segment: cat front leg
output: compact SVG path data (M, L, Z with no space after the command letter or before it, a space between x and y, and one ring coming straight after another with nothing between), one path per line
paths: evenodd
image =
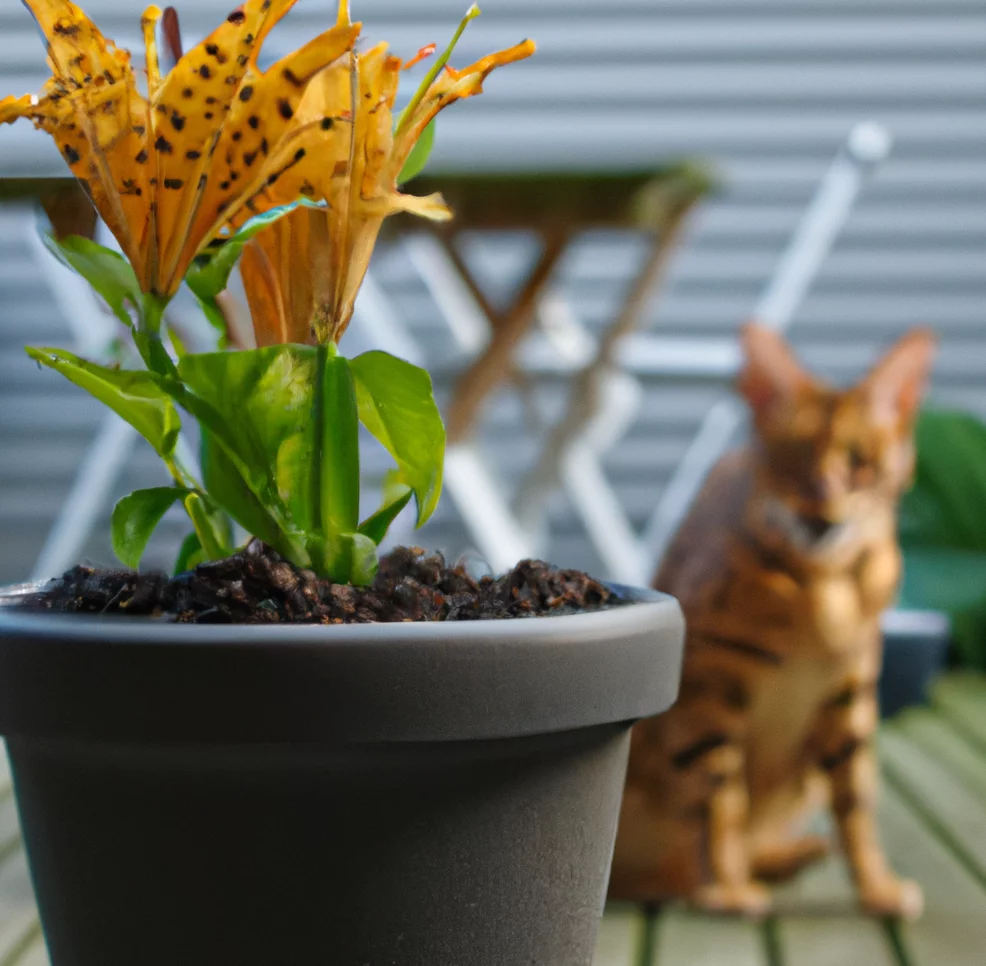
M706 853L710 881L698 889L693 898L694 904L713 911L758 916L766 914L770 910L771 894L767 887L753 880L748 826L749 810L749 797L744 774L742 747L736 743L717 748L706 765L719 782L707 802Z
M923 908L923 894L916 883L898 878L888 866L878 835L875 810L878 784L878 771L871 742L879 720L873 687L847 692L853 696L831 709L828 718L824 744L818 761L830 782L833 810L846 856L863 908L874 915L918 918Z
M679 894L695 905L709 910L758 916L770 911L770 890L753 880L749 818L749 796L746 773L746 743L748 739L748 682L737 676L724 674L721 665L708 669L693 639L691 643L693 663L683 682L678 706L654 723L661 733L659 758L666 808L673 814L690 820L696 833L690 853L691 882Z

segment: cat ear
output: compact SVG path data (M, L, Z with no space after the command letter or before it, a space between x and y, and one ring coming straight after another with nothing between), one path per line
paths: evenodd
M869 397L875 418L886 423L910 425L917 411L927 384L936 347L936 337L930 330L920 329L909 332L880 360L863 381L862 387Z
M811 383L811 378L796 359L787 342L776 332L755 323L749 323L742 328L740 337L745 363L738 380L737 387L757 417L763 416L777 404L791 400L799 390Z

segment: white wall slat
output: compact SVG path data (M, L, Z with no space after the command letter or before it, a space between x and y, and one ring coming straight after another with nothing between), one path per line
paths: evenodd
M661 296L646 312L646 326L667 339L722 346L746 317L836 148L856 121L873 118L894 134L895 151L866 190L794 322L793 337L808 361L837 380L855 377L881 347L913 323L931 323L943 336L933 389L938 402L986 411L986 0L610 0L488 0L454 56L457 64L530 35L540 44L537 57L491 76L485 95L442 116L432 170L640 169L684 156L707 159L721 188L694 218ZM24 208L0 208L0 545L0 582L24 576L99 419L99 408L52 373L39 373L21 353L25 342L67 344L70 335L23 242L32 220ZM633 521L642 521L697 423L724 385L724 374L699 379L643 377L644 404L636 422L605 467ZM640 250L626 234L594 232L581 240L561 265L559 286L582 325L595 330L608 321ZM378 254L375 279L430 360L442 399L463 362L434 303L401 249L384 247ZM462 0L353 0L369 39L386 38L398 54L448 36L462 12ZM42 48L27 11L14 3L0 7L0 97L38 89L45 76ZM515 479L534 459L536 448L516 397L504 393L485 422L486 445ZM22 123L0 129L0 176L63 173L62 163L46 138ZM268 41L269 58L294 47L330 22L332 2L303 0ZM144 0L91 0L83 6L120 43L136 43ZM580 566L598 566L570 509L559 502L552 511L555 559ZM507 285L517 272L515 241L484 239L469 250L493 285ZM204 0L180 6L187 47L223 18L234 0ZM467 540L448 500L419 542L460 550ZM180 514L167 520L147 559L164 567L184 531ZM158 481L153 455L138 450L117 490ZM547 379L538 393L538 411L549 420L565 396L558 378ZM110 560L104 533L86 551L91 559Z

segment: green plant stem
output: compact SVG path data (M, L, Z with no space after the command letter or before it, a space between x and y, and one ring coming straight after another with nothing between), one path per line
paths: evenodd
M169 300L151 293L145 293L139 310L139 324L142 330L146 332L156 334L160 333L164 312Z
M209 559L219 559L227 555L228 550L220 546L216 539L202 500L198 495L192 494L184 500L182 504L203 549ZM202 485L181 464L176 456L162 457L169 472L177 486L204 491Z
M444 51L435 61L402 113L396 129L396 133L402 132L416 108L424 97L438 75L448 61L459 39L470 21L482 13L477 4L473 3L469 8L460 23L451 41Z
M192 493L185 499L184 506L198 537L203 550L208 559L212 560L224 558L228 552L216 538L207 513L203 499L197 494Z
M133 332L135 344L142 359L149 370L163 376L177 378L177 370L161 338L162 323L165 309L170 299L145 292L141 303L137 308L137 324Z
M188 482L184 473L176 457L171 456L162 458L170 474L178 486L183 487L188 487Z

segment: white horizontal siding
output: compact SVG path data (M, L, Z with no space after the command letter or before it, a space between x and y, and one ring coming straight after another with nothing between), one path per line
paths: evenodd
M869 118L886 124L896 139L892 157L868 186L795 321L794 338L808 361L836 380L857 376L881 347L912 324L933 324L943 339L933 387L937 401L986 412L986 0L610 0L488 0L454 56L459 64L530 35L540 46L535 58L490 76L485 96L443 114L431 170L645 169L680 157L703 158L713 170L720 188L694 217L660 298L644 313L647 327L668 338L722 345L746 317L836 148L856 121ZM24 575L98 421L98 407L52 373L39 373L21 354L24 342L64 344L69 335L23 241L30 224L25 212L0 209L0 544L0 581ZM716 399L724 377L644 379L644 403L635 425L605 464L634 522L642 522L700 417ZM560 266L558 282L581 322L593 330L605 325L640 253L640 245L624 233L594 232L579 241ZM442 399L465 361L454 350L435 306L407 256L398 248L378 252L376 278L430 358ZM449 36L464 7L462 0L352 0L369 40L385 37L400 55ZM36 90L45 78L42 47L24 8L6 3L0 10L0 95ZM537 447L518 397L504 392L488 411L483 431L495 463L514 481L535 460ZM60 173L63 165L47 140L23 123L0 130L0 176ZM526 250L512 237L471 241L464 252L484 280L501 295L518 282ZM303 0L268 40L267 60L293 48L332 19L333 2ZM136 44L143 0L89 0L89 12L120 44ZM555 559L581 566L597 564L569 508L554 502ZM187 47L217 23L234 1L201 0L180 9ZM458 550L467 542L448 500L420 542ZM148 562L165 566L185 526L179 513L166 521ZM152 454L138 450L120 490L161 480ZM535 397L536 414L549 423L564 402L564 386L547 378ZM86 552L95 560L109 559L105 533ZM369 460L370 478L382 469Z

